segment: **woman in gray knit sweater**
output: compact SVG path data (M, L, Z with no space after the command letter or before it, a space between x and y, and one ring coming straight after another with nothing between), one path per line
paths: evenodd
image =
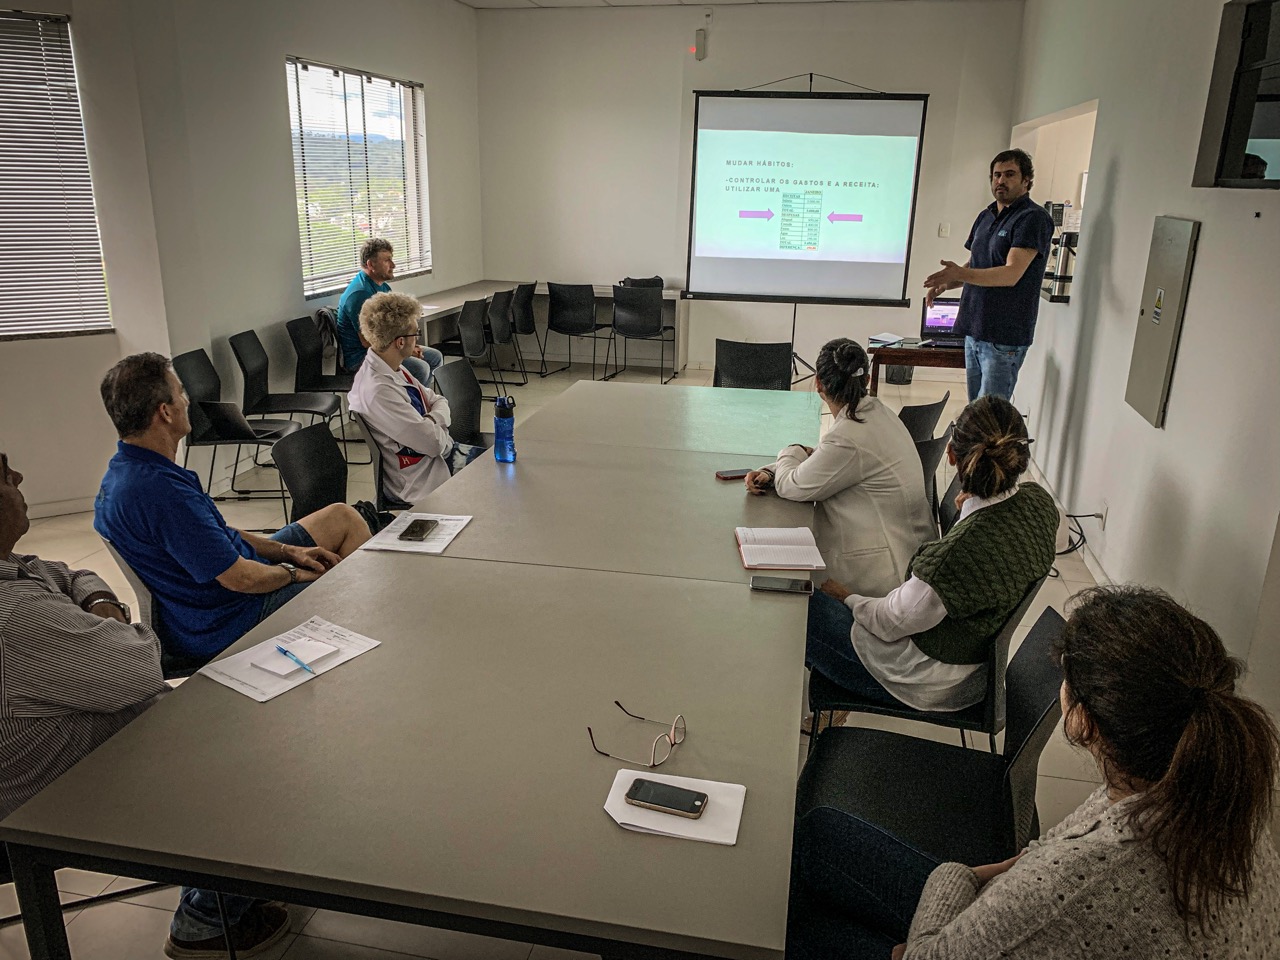
M944 862L928 872L908 931L885 920L904 915L901 904L870 900L869 885L835 894L849 923L841 936L797 928L789 932L788 957L884 957L892 938L907 940L891 951L894 960L967 960L992 957L1055 960L1123 957L1192 960L1280 957L1280 862L1268 831L1279 742L1275 727L1261 707L1235 692L1241 664L1229 657L1213 628L1158 592L1129 586L1090 590L1074 609L1060 643L1064 729L1069 740L1093 753L1106 782L1073 813L1013 859L976 867ZM814 865L797 858L793 885L809 883L804 895L831 896L831 866L840 857L849 866L868 851L824 849ZM925 877L927 856L904 851L921 863L863 862L859 870L894 873L898 901L911 897L909 876ZM848 838L858 831L832 832Z

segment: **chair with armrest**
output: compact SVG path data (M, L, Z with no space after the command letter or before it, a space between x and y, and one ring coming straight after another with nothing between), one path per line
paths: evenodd
M811 673L808 702L815 715L814 729L819 730L818 714L840 710L888 716L928 723L960 730L962 743L967 743L966 732L988 733L991 752L996 750L996 736L1006 725L1006 668L1013 635L1025 617L1045 577L1030 587L995 637L986 664L986 693L982 701L958 711L921 711L902 705L895 707L864 701L856 694L840 686L816 670ZM812 755L818 742L831 731L829 716L826 730L811 737L809 747Z
M448 401L451 414L450 435L455 442L493 448L495 440L494 433L483 431L482 392L480 385L469 363L462 359L444 363L434 373L435 389Z
M792 343L750 343L716 339L715 347L715 362L712 386L719 387L782 390L790 390L792 373Z
M515 344L517 355L521 369L527 380L527 374L519 341L519 336L533 335L541 353L540 376L546 373L544 342L538 333L533 308L533 303L536 286L535 282L517 285L514 292L511 305L512 320L516 335Z
M950 391L948 390L940 400L929 404L903 406L899 411L899 418L907 428L913 440L918 443L932 438L934 431L944 409L949 401Z
M574 338L585 337L593 340L592 378L595 379L597 341L607 338L599 332L608 329L608 325L597 322L594 286L587 284L570 284L548 283L549 298L547 335L543 344L545 362L545 350L550 332L555 332L566 337L568 341L568 357L565 366L540 374L546 376L568 370L572 363L572 346Z
M1038 761L1060 717L1059 690L1062 674L1051 652L1066 623L1054 609L1046 609L1023 642L1009 668L1008 722L1002 753L993 754L888 731L845 727L825 731L804 767L798 785L796 812L796 854L803 858L807 849L830 851L841 822L853 817L874 826L885 838L941 862L957 862L973 866L1003 861L1021 850L1041 833L1036 804ZM849 926L850 943L857 930L822 907L821 891L800 888L801 908L814 911L823 924L842 922Z
M676 332L674 326L662 324L663 299L661 286L636 283L630 286L616 285L613 289L613 319L610 337L606 352L604 381L611 379L627 369L626 350L629 339L655 340L659 342L660 361L659 382L666 383L675 377ZM664 378L665 346L668 342L672 345L673 372L671 378ZM622 367L617 366L617 338L622 338L624 356ZM610 349L614 354L615 369L613 375L607 372Z

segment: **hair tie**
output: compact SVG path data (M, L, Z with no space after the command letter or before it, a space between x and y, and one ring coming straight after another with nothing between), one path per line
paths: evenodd
M850 376L854 377L858 377L865 376L866 374L865 368L860 367Z

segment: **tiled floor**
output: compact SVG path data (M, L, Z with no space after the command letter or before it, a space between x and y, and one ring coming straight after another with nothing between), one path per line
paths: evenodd
M424 957L436 960L572 960L582 954L323 911L295 908L291 934L266 960L402 960L406 957ZM172 889L66 914L69 938L76 960L149 960L163 956L161 949L178 892ZM90 513L35 520L18 549L99 572L123 598L133 601L133 594L92 529ZM1098 778L1093 764L1063 741L1058 731L1041 758L1038 797L1042 826L1047 827L1057 822L1095 788ZM1061 610L1070 595L1094 583L1080 558L1059 558L1060 578L1048 581L1014 640L1014 650L1045 605ZM922 380L907 386L881 385L880 397L892 406L936 401L949 389L952 396L940 423L945 426L963 407L963 384ZM590 376L590 367L575 367L572 371L515 388L517 442L520 423L580 377ZM283 519L279 502L222 503L223 514L231 525L250 529L279 527ZM59 888L67 901L133 885L135 881L65 869L59 873ZM958 738L950 731L921 724L855 715L848 723L882 727L953 742ZM20 924L0 929L0 960L25 960L29 956ZM348 500L373 499L371 466L354 466L349 471ZM710 385L711 370L688 370L671 384L672 388ZM0 916L17 912L12 886L0 887ZM656 373L634 368L618 378L630 382L657 382ZM274 474L256 470L243 478L248 485L275 484ZM944 462L938 489L952 479ZM811 380L797 389L811 389Z

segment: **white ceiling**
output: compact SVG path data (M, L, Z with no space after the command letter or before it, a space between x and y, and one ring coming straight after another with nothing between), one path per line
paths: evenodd
M460 0L463 4L480 9L516 9L562 7L620 7L633 6L684 5L701 7L730 4L756 3L817 2L885 2L885 0Z

